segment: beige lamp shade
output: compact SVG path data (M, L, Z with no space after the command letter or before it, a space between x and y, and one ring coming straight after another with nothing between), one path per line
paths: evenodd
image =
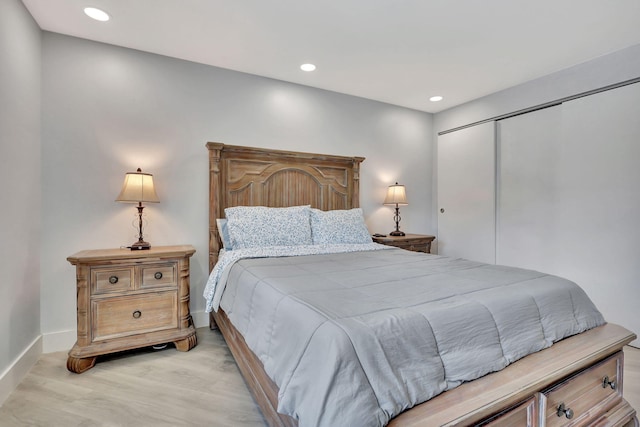
M132 203L144 202L159 203L160 201L157 195L154 187L152 174L143 173L139 167L136 172L132 172L126 173L124 183L121 192L115 200L119 202L134 202Z
M406 194L405 187L404 185L399 185L396 181L396 184L388 186L388 191L383 204L386 205L408 205Z

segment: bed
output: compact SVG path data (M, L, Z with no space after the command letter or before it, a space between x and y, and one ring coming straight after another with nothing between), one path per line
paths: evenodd
M515 355L506 367L494 366L487 372L475 372L473 380L449 381L422 403L406 403L406 410L391 410L392 420L385 419L384 414L369 422L345 421L344 425L430 426L441 425L585 425L596 423L603 425L638 425L635 411L623 398L623 347L635 338L634 334L617 325L605 324L593 327L598 315L591 313L585 318L582 333L562 332L570 336L527 356ZM214 273L222 245L218 220L225 217L225 209L241 206L265 206L276 208L308 206L324 211L349 211L359 206L359 171L363 158L325 155L225 145L221 143L207 143L210 165L210 270ZM298 420L278 412L279 397L290 402L296 398L296 387L279 388L276 383L285 384L272 367L280 362L265 357L259 349L260 359L249 347L255 348L256 335L268 335L265 331L257 332L240 323L233 324L223 308L211 312L211 325L220 329L254 397L270 426L297 426ZM382 268L387 259L397 259L399 263L428 264L439 270L471 271L475 269L490 278L497 267L463 264L441 257L406 252L400 249L389 248L384 250L346 252L339 254L311 254L299 258L293 263L300 263L312 258L333 257L325 265L354 262ZM251 259L243 259L235 263L250 272L273 267ZM510 270L509 274L534 274L524 280L544 280L534 273ZM353 400L366 393L357 387L349 391ZM339 355L344 347L335 346L339 350L327 350L327 354ZM314 425L317 418L310 422L302 418L299 425ZM319 271L320 267L305 264L305 270ZM371 383L380 379L371 377L372 369L365 372ZM263 344L278 349L279 340ZM572 289L573 298L582 298L580 292ZM294 309L283 309L284 314L290 316ZM298 306L308 306L310 302L303 300ZM389 261L388 269L399 267ZM334 279L339 280L339 272L334 272ZM490 307L491 299L483 302ZM276 381L266 374L269 370ZM295 268L278 266L283 270ZM324 302L330 308L332 301Z

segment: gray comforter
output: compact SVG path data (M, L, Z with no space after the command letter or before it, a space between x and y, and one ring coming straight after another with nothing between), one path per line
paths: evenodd
M280 388L278 411L299 419L299 426L382 426L402 411L461 384L502 368L526 355L540 350L563 338L603 324L603 318L583 291L571 281L538 272L394 249L373 251L275 258L241 259L230 268L220 305L262 363L267 373Z

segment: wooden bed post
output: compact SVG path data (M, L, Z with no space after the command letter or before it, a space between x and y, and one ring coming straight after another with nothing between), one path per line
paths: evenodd
M221 206L220 199L221 178L220 169L220 164L221 154L224 144L215 142L209 142L206 144L209 151L209 158L210 172L209 183L210 187L209 192L209 232L210 236L209 241L209 271L210 273L217 262L221 239L217 229L216 219L224 217L220 211Z
M359 207L360 179L360 164L366 159L363 157L354 157L353 168L353 192L351 200L351 207L355 208Z

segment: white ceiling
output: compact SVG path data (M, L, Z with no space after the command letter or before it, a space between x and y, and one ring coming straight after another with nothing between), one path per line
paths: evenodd
M43 30L65 34L362 97L429 112L437 112L468 101L636 44L640 44L640 0L275 0L22 0ZM111 14L111 20L103 23L89 19L82 12L86 5L101 8ZM317 70L311 73L302 72L298 67L305 62L317 64ZM432 95L442 95L445 99L437 104L427 100Z

